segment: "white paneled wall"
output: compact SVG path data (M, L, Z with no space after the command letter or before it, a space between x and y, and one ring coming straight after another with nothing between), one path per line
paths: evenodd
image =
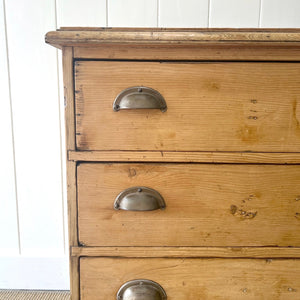
M158 27L208 27L209 0L159 0L158 23Z
M3 159L0 170L0 288L43 289L68 289L68 267L66 230L65 171L63 167L65 158L64 145L62 89L61 74L61 55L56 49L44 44L44 33L62 26L163 27L300 27L300 0L125 0L0 0L0 61L1 111L0 126L2 130L0 153Z
M11 113L10 88L8 62L6 36L5 18L3 6L3 2L0 2L0 9L0 69L1 103L1 109L2 113L0 119L0 128L2 128L2 140L1 154L5 159L2 161L0 171L0 229L1 233L0 246L0 255L18 255L19 253L18 215L16 194L15 181L14 148L13 142L12 119Z
M2 44L6 46L8 58L2 61L8 61L7 75L9 83L8 87L10 92L6 98L6 106L11 107L11 113L6 115L12 119L12 126L10 131L5 130L14 140L9 143L15 147L7 157L13 156L9 173L14 180L10 188L16 187L12 198L5 197L5 203L9 203L10 212L8 216L12 221L5 226L1 226L1 237L8 235L17 240L18 254L9 260L2 256L0 262L0 286L9 287L28 288L32 287L44 288L41 275L48 260L49 264L47 271L50 276L47 282L48 288L66 288L66 281L59 278L60 269L64 269L66 275L68 269L65 250L64 210L62 192L61 147L59 109L57 55L55 51L43 43L45 32L56 28L56 15L55 2L51 0L9 0L2 3L2 13L5 17L6 43ZM13 279L17 274L23 274L24 281L17 282ZM35 263L35 259L40 262L43 256L43 265ZM27 268L29 260L34 268ZM6 226L12 222L11 229ZM13 265L8 262L19 262ZM14 207L14 215L10 214Z
M220 0L211 0L209 16L209 27L230 27L239 28L243 27L249 28L258 27L259 23L260 7L261 0L226 0L228 1Z
M18 200L20 240L21 252L25 255L32 255L40 253L51 255L57 255L64 250L64 240L62 216L62 200L61 170L60 123L58 112L59 104L58 95L57 57L55 52L42 42L45 31L55 29L55 6L53 0L9 0L6 4L6 18L7 40L9 56L9 71L15 151L16 181Z
M149 0L114 0L108 2L108 18L107 22L109 27L121 27L125 26L132 27L156 27L157 25L158 14L157 1Z
M57 0L57 15L58 27L71 26L100 27L98 26L104 27L107 25L107 21L106 14L107 14L106 7L106 0Z
M262 0L261 6L261 10L260 27L276 28L280 27L284 28L295 27L299 28L300 18L300 1L294 0Z

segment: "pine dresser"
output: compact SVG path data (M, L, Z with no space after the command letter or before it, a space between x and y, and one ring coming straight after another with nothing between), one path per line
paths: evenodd
M268 30L194 29L63 28L46 34L46 42L63 50L63 60L66 130L68 202L71 288L72 300L104 300L263 299L300 299L300 59L300 30L286 29Z

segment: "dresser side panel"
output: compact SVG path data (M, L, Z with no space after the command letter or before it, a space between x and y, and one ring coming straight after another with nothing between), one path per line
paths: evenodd
M75 133L74 110L74 96L73 73L73 47L63 47L63 71L64 91L64 95L66 135L66 151L73 150L75 149ZM77 229L77 204L76 181L76 162L67 160L67 188L68 210L69 245L70 247L74 246L78 246ZM70 257L70 284L72 300L79 300L79 281L78 258Z

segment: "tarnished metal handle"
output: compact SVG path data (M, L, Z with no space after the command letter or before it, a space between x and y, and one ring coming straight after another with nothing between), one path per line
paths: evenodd
M113 105L113 111L117 111L125 109L159 109L164 113L167 109L167 105L165 100L161 94L157 91L153 89L148 87L144 87L140 86L141 87L131 87L122 91L115 99Z
M153 189L146 187L132 187L125 190L120 193L116 198L114 204L114 208L117 210L122 209L120 210L137 211L150 211L159 209L163 209L166 207L165 202L162 196L158 192Z
M159 284L155 282L150 280L141 279L139 280L135 280L129 281L122 285L117 294L117 300L166 300L167 298L166 292L164 290Z

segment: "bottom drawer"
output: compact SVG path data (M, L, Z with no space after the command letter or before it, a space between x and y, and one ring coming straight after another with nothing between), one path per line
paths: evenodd
M132 258L89 258L85 257L80 259L80 276L81 300L104 300L117 299L117 294L121 286L128 281L143 279L151 280L159 284L165 292L168 300L222 299L265 299L276 300L283 299L300 299L300 259L208 259L148 258L144 259ZM124 297L120 297L119 300L140 299L167 299L159 296L158 286L149 286L145 283L123 289ZM153 293L152 297L141 296L141 287L149 294ZM138 295L134 297L132 293Z

